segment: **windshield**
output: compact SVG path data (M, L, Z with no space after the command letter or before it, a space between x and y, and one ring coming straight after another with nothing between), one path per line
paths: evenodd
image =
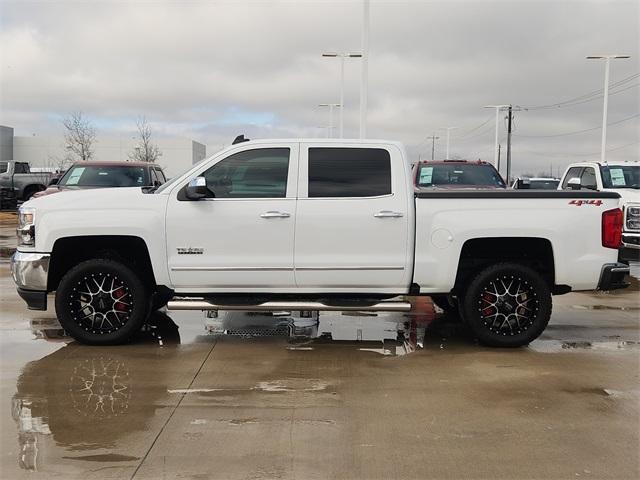
M145 168L136 166L116 165L103 166L97 165L77 165L70 168L60 180L57 185L71 187L123 187L146 186L150 183L146 177Z
M8 162L0 162L0 174L6 173L8 170Z
M559 184L559 180L530 180L530 189L556 190Z
M479 186L505 188L504 182L495 169L491 165L480 164L452 163L450 164L426 164L420 165L418 170L417 185L425 187L437 186L441 185L446 186Z
M640 165L625 165L623 166L600 166L603 185L604 188L627 188L640 189Z

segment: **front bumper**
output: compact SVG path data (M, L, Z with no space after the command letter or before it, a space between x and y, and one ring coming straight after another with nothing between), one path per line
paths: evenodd
M38 310L46 310L47 306L46 294L47 292L47 284L50 260L50 254L22 252L16 251L11 259L11 272L19 294L25 301L29 309Z
M603 265L597 289L607 291L627 288L630 284L625 277L630 274L630 267L626 264L617 262Z

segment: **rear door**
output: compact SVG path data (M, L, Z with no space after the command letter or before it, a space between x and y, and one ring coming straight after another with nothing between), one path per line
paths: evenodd
M295 251L294 255L296 283L299 288L317 291L356 292L360 290L372 292L405 292L411 276L409 244L410 221L413 217L407 192L411 179L400 149L393 145L386 146L359 144L345 144L338 147L310 143L301 145L299 177L299 191L295 232Z

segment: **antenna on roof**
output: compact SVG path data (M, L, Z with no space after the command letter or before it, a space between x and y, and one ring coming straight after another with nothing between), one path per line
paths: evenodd
M251 140L247 138L245 138L244 134L237 136L232 143L232 145L249 141Z

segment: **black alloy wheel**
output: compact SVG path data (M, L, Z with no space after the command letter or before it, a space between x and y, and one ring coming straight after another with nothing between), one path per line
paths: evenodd
M56 312L61 325L74 339L86 344L116 344L125 342L141 328L149 311L149 298L147 290L141 280L131 269L119 262L108 259L93 259L81 263L72 268L62 279L56 293Z
M464 299L464 308L465 318L470 327L479 340L486 345L500 347L515 347L526 345L538 337L546 327L550 318L552 305L550 289L540 274L529 267L513 263L502 263L487 268L479 273L468 286Z

